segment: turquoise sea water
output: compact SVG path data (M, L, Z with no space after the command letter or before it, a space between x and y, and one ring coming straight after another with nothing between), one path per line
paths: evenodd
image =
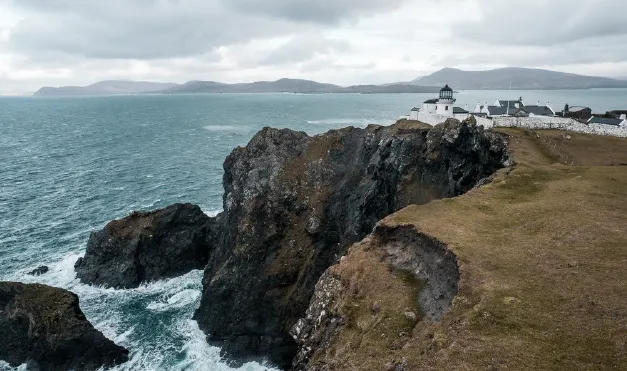
M124 217L133 210L150 210L178 202L192 202L200 205L207 214L215 214L221 210L223 160L234 147L245 144L263 126L286 127L314 134L349 125L389 124L432 95L320 95L265 94L245 95L134 96L48 99L38 98L0 98L0 280L39 282L72 290L80 296L82 308L92 323L108 337L131 350L131 361L118 369L127 370L230 370L219 358L218 349L209 347L191 317L199 302L202 272L196 271L175 279L154 283L132 290L110 290L79 284L74 277L73 264L83 253L90 231L102 228L111 219ZM590 90L586 91L460 92L457 105L522 97L529 103L550 101L555 109L564 105L589 105L596 111L627 108L627 90ZM26 273L42 264L49 265L52 271L42 277L30 277ZM243 366L241 370L262 370L263 366L253 363Z

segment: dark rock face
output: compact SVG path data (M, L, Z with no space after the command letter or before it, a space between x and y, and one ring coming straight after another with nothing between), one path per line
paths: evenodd
M431 321L439 321L450 309L453 299L457 295L460 275L456 256L445 244L429 236L418 232L413 225L390 227L379 223L366 242L367 248L381 250L383 254L383 259L391 268L406 271L423 284L418 297L418 303L424 317ZM332 267L325 272L318 282L306 313L291 330L291 334L300 346L293 363L293 370L321 371L329 368L322 355L336 339L343 326L349 321L340 314L338 308L349 299L347 286L355 284L337 276ZM319 361L310 365L311 358L315 358ZM367 276L363 279L376 279L376 277Z
M217 219L206 216L197 205L185 204L175 204L164 209L151 212L136 212L121 220L112 221L102 230L94 233L90 236L85 257L79 259L74 267L81 282L116 288L134 288L142 283L182 275L194 269L201 269L205 267L210 253L211 243Z
M49 271L49 267L47 266L41 266L37 268L28 273L30 275L35 276L39 276L45 274Z
M225 356L240 361L265 358L282 367L290 367L298 347L288 332L306 312L316 284L324 271L342 256L350 245L364 238L382 218L410 204L421 204L436 199L460 195L509 162L505 138L475 125L474 120L462 123L452 120L431 129L422 129L404 125L387 127L371 126L366 129L348 128L313 137L301 132L266 128L256 135L246 147L234 150L224 163L224 212L221 216L221 231L204 274L202 302L194 317L211 343L222 347Z
M26 284L6 282L0 282L0 358L13 366L28 363L29 369L40 370L95 370L120 364L128 360L128 351L107 339L88 322L79 307L79 301L76 295L65 290L37 284Z

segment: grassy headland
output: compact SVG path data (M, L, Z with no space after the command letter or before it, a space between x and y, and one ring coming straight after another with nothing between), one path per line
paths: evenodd
M337 307L346 322L328 348L313 355L311 365L323 363L333 370L394 370L397 364L407 370L627 370L627 225L627 168L627 159L627 139L548 131L534 132L515 129L500 130L510 136L510 149L517 163L516 168L499 171L492 183L459 197L405 208L380 222L386 226L412 225L419 232L445 243L457 257L460 273L459 291L450 311L441 322L414 321L405 313L418 311L416 298L421 285L383 263L384 251L372 237L352 247L348 256L331 270L345 286Z

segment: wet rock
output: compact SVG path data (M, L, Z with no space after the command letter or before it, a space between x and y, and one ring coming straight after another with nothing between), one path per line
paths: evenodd
M128 351L107 339L88 322L80 309L78 296L65 290L38 284L26 284L7 282L0 282L0 359L15 367L25 363L33 370L96 370L102 367L110 367L128 361Z
M312 137L302 132L265 128L253 138L246 147L235 149L225 162L224 187L225 191L220 233L204 274L201 304L194 317L212 344L220 346L227 357L241 362L265 358L282 367L289 367L298 347L289 332L306 312L316 284L326 269L346 253L348 247L368 235L380 219L410 204L421 204L437 199L459 195L473 188L475 184L509 163L505 138L495 133L485 131L471 120L463 123L451 120L432 129L406 126L347 128Z
M182 275L192 270L204 268L209 258L213 238L217 225L217 219L208 217L198 206L187 204L176 204L163 209L150 212L136 212L121 220L113 220L102 230L91 234L85 256L77 261L75 268L78 278L84 283L99 285L116 288L134 288L143 283Z
M49 267L47 266L41 266L37 268L28 273L29 275L34 276L39 276L45 274L49 271Z

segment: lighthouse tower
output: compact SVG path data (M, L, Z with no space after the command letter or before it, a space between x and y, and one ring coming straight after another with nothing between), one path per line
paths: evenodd
M454 92L447 84L445 87L440 90L439 98L437 102L436 114L444 116L453 116L453 106L456 100L453 96Z

